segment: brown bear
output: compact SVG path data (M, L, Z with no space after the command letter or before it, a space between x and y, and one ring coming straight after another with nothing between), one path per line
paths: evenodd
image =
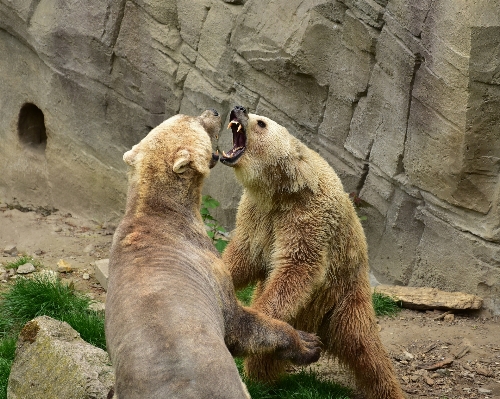
M236 225L232 238L223 255L223 259L230 270L236 290L256 282L252 307L274 318L278 318L301 330L318 333L328 354L336 357L353 371L359 386L372 399L404 398L392 365L380 339L371 298L367 246L362 226L349 197L344 191L340 179L324 159L290 134L285 127L266 117L248 113L243 107L237 106L231 111L228 129L232 129L234 146L226 155L224 151L219 161L234 168L235 175L244 188L237 212ZM248 357L244 368L249 377L272 382L284 369L286 363L264 355Z
M231 277L206 232L200 213L202 183L208 172L212 158L210 137L220 130L220 117L215 110L207 110L199 117L177 115L167 120L151 131L143 140L124 155L125 162L129 164L129 184L125 215L114 235L110 256L108 290L106 302L105 326L108 350L116 373L115 395L120 399L205 398L249 398L232 356L256 353L271 353L278 358L287 359L297 364L309 364L320 357L320 344L316 335L297 331L288 324L271 318L255 310L243 307L237 302Z

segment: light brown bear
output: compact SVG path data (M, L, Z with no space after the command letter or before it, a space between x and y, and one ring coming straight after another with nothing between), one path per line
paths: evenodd
M207 110L199 117L177 115L167 120L151 131L143 140L124 155L125 162L129 164L129 184L125 216L115 233L111 250L105 324L107 345L116 374L115 395L120 399L250 398L240 378L232 355L244 355L252 353L273 353L277 358L288 359L298 364L309 364L320 357L319 340L315 335L297 331L287 324L251 309L241 307L235 296L231 277L206 232L200 213L202 183L208 172L212 157L210 136L220 131L220 117L215 110Z
M380 340L371 299L367 246L363 230L352 203L335 172L322 157L295 138L282 126L268 118L248 113L243 107L237 106L231 111L229 126L233 133L233 149L221 156L221 162L234 168L235 174L244 189L237 214L234 234L222 257L230 270L236 290L257 282L252 307L272 317L281 319L301 330L318 333L328 354L336 357L353 371L359 386L372 399L392 399L404 397L393 370L391 362ZM266 381L273 380L284 370L285 362L259 355L246 359L245 369L250 378Z

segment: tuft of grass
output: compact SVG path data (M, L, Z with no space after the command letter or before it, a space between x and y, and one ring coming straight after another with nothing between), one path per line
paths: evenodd
M20 256L14 261L8 263L3 267L6 269L18 268L20 266L27 263L30 263L38 269L41 265L39 261L31 257L26 255L21 255L23 256Z
M98 312L88 309L93 300L76 291L72 287L62 283L61 280L45 275L40 275L29 279L19 277L9 290L1 295L0 312L0 332L5 334L15 330L19 331L26 322L38 316L45 315L61 321L68 322L73 328L79 332L84 340L104 349L105 345L104 332L104 317L103 312Z
M87 310L85 313L71 312L60 317L60 320L66 322L74 329L78 332L83 340L91 344L104 350L106 350L105 328L104 324L105 320L103 311L99 311Z
M14 360L17 340L17 336L10 336L6 337L0 338L0 398L5 399L7 396L7 386L13 360Z
M77 311L85 311L91 302L89 298L79 294L59 280L49 276L41 275L30 279L22 278L18 278L10 290L2 294L3 301L0 307L0 316L7 318L17 323L25 324L28 321L40 315L46 315L55 318L67 313Z
M381 293L374 292L372 295L372 301L376 316L394 316L401 311L401 308L397 301L392 298L391 297Z
M350 399L352 390L320 377L311 370L302 369L295 373L284 376L275 384L270 385L250 380L244 376L243 365L243 360L240 358L235 359L239 371L253 399L328 399Z

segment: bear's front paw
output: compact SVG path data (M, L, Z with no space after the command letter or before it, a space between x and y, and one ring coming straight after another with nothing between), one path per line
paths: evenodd
M294 363L298 365L306 365L315 362L320 359L322 343L317 335L297 330L299 336L299 340L300 348L290 360Z

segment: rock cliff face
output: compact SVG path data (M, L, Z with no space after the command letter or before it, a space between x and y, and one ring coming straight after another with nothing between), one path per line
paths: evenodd
M125 168L121 155L161 121L176 113L198 114L209 106L225 113L236 103L273 118L323 155L339 173L347 190L362 199L365 229L369 240L372 269L380 281L470 292L485 297L485 306L500 314L500 111L500 1L473 2L465 0L327 0L86 0L0 0L0 171L0 200L66 209L105 221L121 216L125 197ZM205 190L223 203L218 218L231 227L240 191L230 169L220 165L214 170ZM222 147L229 147L229 133L222 138Z

